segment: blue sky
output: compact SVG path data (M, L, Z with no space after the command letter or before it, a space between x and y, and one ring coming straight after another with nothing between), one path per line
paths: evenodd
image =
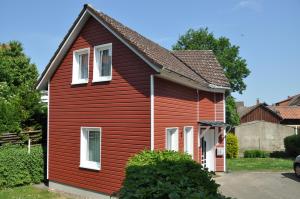
M300 93L300 0L294 0L215 0L199 1L153 0L149 1L133 0L122 1L110 0L85 1L67 0L37 1L29 1L2 0L0 8L0 42L6 42L10 40L18 40L22 42L26 53L37 66L40 73L44 69L62 39L82 8L84 3L90 3L97 9L102 11L149 38L169 49L177 40L179 36L183 34L190 28L196 29L207 26L216 36L224 36L229 38L233 44L240 46L240 56L246 59L252 73L245 81L248 89L241 95L233 94L239 100L244 100L247 105L251 105L255 103L256 98L271 104L288 96Z

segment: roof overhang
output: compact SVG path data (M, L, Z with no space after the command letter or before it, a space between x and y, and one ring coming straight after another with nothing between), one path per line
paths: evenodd
M172 82L185 86L199 90L218 93L225 93L226 90L230 90L229 89L221 87L212 87L208 84L202 84L180 74L176 73L176 72L165 69L161 70L160 74L154 75L159 78L165 79Z
M224 128L230 126L230 125L220 121L201 121L197 122L202 126L207 127L220 127Z

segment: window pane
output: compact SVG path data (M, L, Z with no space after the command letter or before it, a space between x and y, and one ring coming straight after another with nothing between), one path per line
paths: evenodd
M83 54L79 55L79 79L87 79L88 77L88 54Z
M101 76L111 76L111 55L109 55L109 50L107 49L105 50L103 50L102 53L102 58L101 62L102 60L101 66L102 64L101 71Z
M89 131L88 148L88 160L91 161L96 162L100 162L100 132L98 131Z
M185 152L191 155L192 155L193 151L193 144L192 140L193 142L192 128L190 127L186 127L185 130Z
M168 150L172 150L176 151L178 150L177 129L168 129L167 132L167 148Z

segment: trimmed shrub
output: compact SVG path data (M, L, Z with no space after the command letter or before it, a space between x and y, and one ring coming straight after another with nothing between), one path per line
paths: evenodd
M268 152L260 150L248 150L244 151L244 158L265 158L270 157L270 154Z
M237 136L232 133L228 133L230 134L227 134L226 139L226 157L229 158L237 158L238 156L238 149L239 151L238 144L238 140Z
M158 199L201 198L226 198L217 193L218 186L212 178L212 174L207 171L199 164L191 159L189 155L171 151L143 151L128 160L126 171L126 177L123 183L123 186L120 191L120 199Z
M27 149L20 146L13 145L9 145L0 147L0 188L12 187L24 185L34 183L40 183L43 179L43 151L41 146L33 146L29 155Z
M297 135L292 135L285 138L284 139L284 143L286 152L290 155L290 156L295 157L298 155L300 155L300 136L299 134Z

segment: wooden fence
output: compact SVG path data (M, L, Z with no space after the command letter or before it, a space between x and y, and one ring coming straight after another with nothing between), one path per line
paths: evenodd
M24 144L28 143L29 138L32 145L33 144L37 144L42 143L43 139L42 132L42 130L35 130L37 131L32 131L22 132L18 134L16 133L4 133L0 135L0 146L4 144L10 143L13 144Z

